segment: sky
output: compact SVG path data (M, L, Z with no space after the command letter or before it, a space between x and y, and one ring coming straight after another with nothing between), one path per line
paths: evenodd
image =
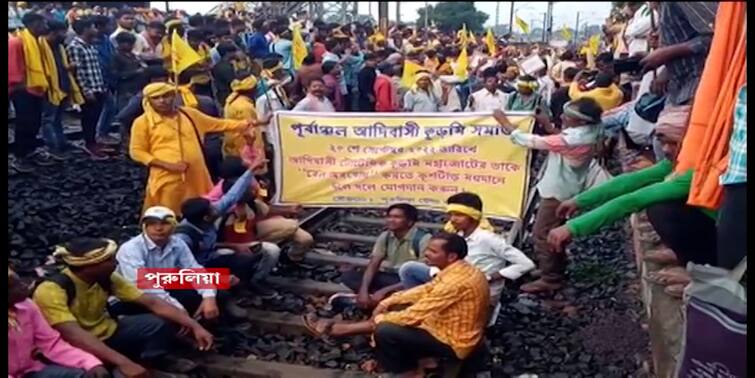
M565 25L573 29L576 23L577 12L580 12L580 25L586 21L590 24L603 24L611 9L611 2L584 2L554 2L553 9L553 26L556 31ZM530 24L530 28L540 27L547 8L547 2L533 2L514 2L515 14ZM499 24L508 24L511 2L480 1L474 3L477 9L490 15L484 26L493 26L497 23L495 19L496 11L496 4L499 3ZM171 9L184 9L190 14L198 12L204 13L221 2L208 2L169 2ZM414 21L418 18L417 10L425 6L425 3L433 5L438 2L424 2L413 1L409 2L401 2L401 21ZM371 8L373 17L377 19L378 1L360 1L359 6L359 14L368 14ZM389 2L389 20L395 20L396 2ZM151 2L151 6L163 10L165 2Z

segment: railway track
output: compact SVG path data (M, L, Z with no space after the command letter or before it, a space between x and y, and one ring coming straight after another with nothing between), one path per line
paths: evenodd
M365 337L340 341L340 345L332 346L308 336L300 315L310 312L330 317L339 315L330 311L327 300L332 294L351 291L339 282L341 270L353 267L364 267L368 264L370 251L379 233L383 231L383 209L358 209L319 208L306 210L306 214L300 221L301 226L315 237L315 247L305 255L303 263L295 265L282 260L268 281L280 293L276 298L269 300L245 296L237 299L237 303L248 310L248 322L240 329L218 331L218 352L199 358L207 377L367 377L372 375L360 371L359 363L372 356ZM498 232L504 235L509 243L517 243L527 228L536 200L536 190L530 190L526 203L525 221L491 221ZM418 227L428 232L436 232L441 229L444 216L441 212L421 211ZM341 315L344 319L358 318L364 315L355 310ZM263 347L249 341L255 338L263 338L271 342ZM540 176L539 171L530 181L532 185Z

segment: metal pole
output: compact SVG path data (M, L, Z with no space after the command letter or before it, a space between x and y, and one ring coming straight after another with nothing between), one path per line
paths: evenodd
M509 29L509 33L510 35L513 31L513 26L514 8L514 1L512 1L510 7Z
M498 1L496 2L495 19L495 27L496 29L499 25L499 18L500 6L500 2Z
M370 20L372 20L373 12L372 14L371 3L373 3L369 1L367 2L368 8L368 13Z
M424 27L427 31L430 14L429 10L428 3L429 2L425 1L424 20Z
M577 12L576 23L574 34L574 43L575 47L576 47L578 40L579 28L579 24L580 12Z
M401 17L400 14L401 14L400 10L400 6L401 2L397 0L396 5L396 24L398 25L400 22ZM386 15L387 18L387 13ZM387 12L387 10L385 11Z
M378 1L378 24L380 32L387 38L388 36L388 1Z
M546 39L547 18L547 13L543 13L544 18L543 21L542 42L547 42Z
M166 13L170 11L169 2L167 1L165 1L165 5Z

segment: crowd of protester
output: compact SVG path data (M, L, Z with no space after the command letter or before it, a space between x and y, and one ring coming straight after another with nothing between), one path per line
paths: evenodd
M167 356L173 342L190 334L201 351L211 348L214 336L204 328L216 320L234 322L244 314L223 290L137 290L138 268L230 268L233 294L245 289L263 298L277 295L265 280L281 258L280 242L293 242L285 258L300 263L314 241L297 223L300 207L273 205L272 154L276 147L274 112L281 110L316 112L485 112L493 115L514 145L544 152L547 162L537 186L540 198L532 232L535 262L495 232L485 216L482 200L475 193L457 193L447 199L448 222L441 233L430 236L417 228L417 209L410 204L397 203L386 209L386 231L378 237L367 268L344 273L343 281L354 293L331 298L335 307L356 306L372 314L365 322L342 322L309 315L303 319L313 335L332 337L373 333L377 362L386 373L415 373L424 357L466 359L477 350L506 283L537 276L520 287L523 292L548 296L567 285L567 244L573 239L587 236L642 209L667 248L643 257L667 267L646 277L679 298L691 278L684 266L689 262L731 269L746 255L746 57L746 36L731 30L744 30L744 5L737 3L689 2L628 2L619 18L605 26L603 43L555 48L539 44L518 44L482 34L391 25L385 35L369 24L338 24L309 19L271 18L231 9L218 16L75 4L66 11L60 3L9 3L9 95L16 120L11 166L18 174L35 174L36 167L63 164L75 153L97 160L111 159L124 147L132 159L150 170L140 218L143 232L120 246L108 239L78 238L56 247L55 254L67 267L38 285L31 296L9 268L9 377L105 377L111 367L129 377L143 376L149 366L188 372L196 363ZM642 163L612 178L602 163L617 141ZM70 108L80 113L83 141L68 140L62 120ZM518 130L504 114L509 111L530 111L537 121L533 132ZM520 63L535 55L543 66L531 73ZM44 355L46 363L31 357L33 349ZM40 133L45 147L36 148Z

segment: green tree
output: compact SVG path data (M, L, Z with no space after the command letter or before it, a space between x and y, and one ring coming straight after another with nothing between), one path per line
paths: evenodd
M474 6L473 2L440 2L434 6L423 7L418 10L419 17L417 21L418 26L424 26L425 19L425 15L429 13L431 22L429 24L433 21L440 30L447 32L451 32L461 29L462 25L466 24L468 30L477 33L483 32L483 25L488 18L486 13L478 11Z

